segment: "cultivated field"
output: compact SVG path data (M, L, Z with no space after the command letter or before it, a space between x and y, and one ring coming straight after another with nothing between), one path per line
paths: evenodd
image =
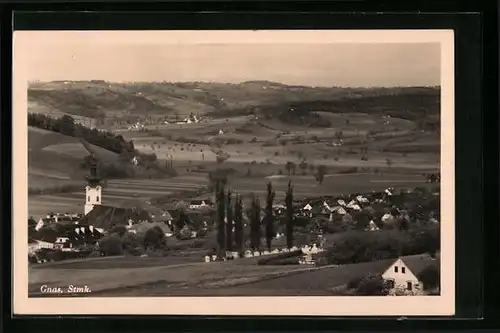
M206 182L206 178L198 175L191 176L182 176L170 179L135 179L109 180L106 187L103 190L102 204L123 207L127 207L130 202L142 201L146 201L154 197L159 197L168 195L179 192L196 190L202 187ZM85 198L84 188L85 184L83 179L79 182L81 185L81 190L68 193L58 193L50 195L35 195L29 196L29 215L36 216L46 215L50 211L83 213Z
M421 186L428 186L423 175L399 174L383 174L359 173L357 174L336 174L326 175L322 185L318 185L311 175L303 176L237 177L230 179L229 186L236 192L245 196L253 193L264 198L267 182L271 181L276 191L276 201L283 202L288 181L292 180L294 188L294 197L298 199L306 197L325 195L335 195L354 192L378 191L383 190L390 186L396 189ZM103 205L128 206L131 202L144 201L168 195L179 193L178 197L172 197L188 201L189 197L181 195L187 191L192 192L202 189L208 185L208 176L204 173L190 173L178 177L161 179L135 179L113 180L108 181L107 187L103 190ZM51 211L68 212L82 212L84 204L84 183L82 182L82 190L69 193L64 193L49 195L37 195L29 196L29 214L36 217L42 216ZM212 194L209 193L199 196L200 199L206 198ZM191 198L198 198L195 194Z

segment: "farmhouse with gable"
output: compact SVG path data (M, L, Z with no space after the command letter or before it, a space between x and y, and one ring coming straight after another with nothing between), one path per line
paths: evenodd
M425 287L422 281L419 280L420 273L429 265L435 265L439 266L440 259L438 255L434 258L427 254L415 255L402 257L395 260L385 271L381 276L387 281L388 281L392 289L402 289L407 291L419 293L423 291Z

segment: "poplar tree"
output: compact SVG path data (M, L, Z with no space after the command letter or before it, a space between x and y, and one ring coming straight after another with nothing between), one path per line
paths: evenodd
M230 190L228 190L226 204L226 250L228 251L232 251L233 249L233 215L232 198L232 194Z
M219 248L219 256L223 256L225 249L225 207L225 203L224 188L223 184L219 181L217 181L216 186L216 208L217 206L216 214L217 236L217 241Z
M243 252L243 208L241 198L239 195L236 198L236 200L234 208L234 216L235 228L234 232L235 244L235 250L241 255Z
M270 181L267 186L267 196L265 212L265 222L266 240L266 244L269 251L271 251L272 240L275 236L274 225L273 203L275 196L275 192Z
M254 197L252 201L251 216L251 247L253 251L258 251L260 248L261 231L260 214L261 209L260 206L260 202L258 197Z
M293 203L293 189L291 183L291 181L289 181L285 199L286 205L286 238L287 246L289 249L293 247L293 224L294 220Z

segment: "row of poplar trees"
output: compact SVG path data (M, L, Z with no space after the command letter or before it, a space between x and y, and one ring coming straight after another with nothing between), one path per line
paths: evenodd
M241 196L237 195L233 205L233 194L229 189L226 194L224 186L225 182L217 181L215 188L217 240L219 251L219 255L223 256L226 251L237 251L240 255L243 253L245 241L244 237L243 206ZM276 234L275 227L275 223L276 219L273 212L273 204L276 194L270 181L267 185L267 190L266 205L264 209L264 217L261 221L261 205L258 196L253 196L250 208L247 211L247 215L250 221L250 248L254 251L260 251L261 245L261 236L262 226L264 226L267 250L271 251L272 241ZM293 189L290 181L289 183L285 198L286 208L286 231L285 231L287 246L290 249L293 245L293 228L294 216L292 202L293 204Z

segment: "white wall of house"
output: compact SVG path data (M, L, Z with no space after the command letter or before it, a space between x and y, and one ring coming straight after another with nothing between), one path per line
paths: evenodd
M304 210L310 211L312 208L313 207L309 204L308 204L304 206L303 209Z
M31 253L32 253L43 248L50 249L54 248L54 244L52 243L37 240L37 241L28 245L28 252Z
M406 265L401 259L397 259L381 276L386 280L394 282L394 287L404 289L410 289L414 291L422 289L422 284L415 275Z
M203 201L199 204L190 204L189 207L191 209L197 209L205 207L206 207L210 206L204 201Z

